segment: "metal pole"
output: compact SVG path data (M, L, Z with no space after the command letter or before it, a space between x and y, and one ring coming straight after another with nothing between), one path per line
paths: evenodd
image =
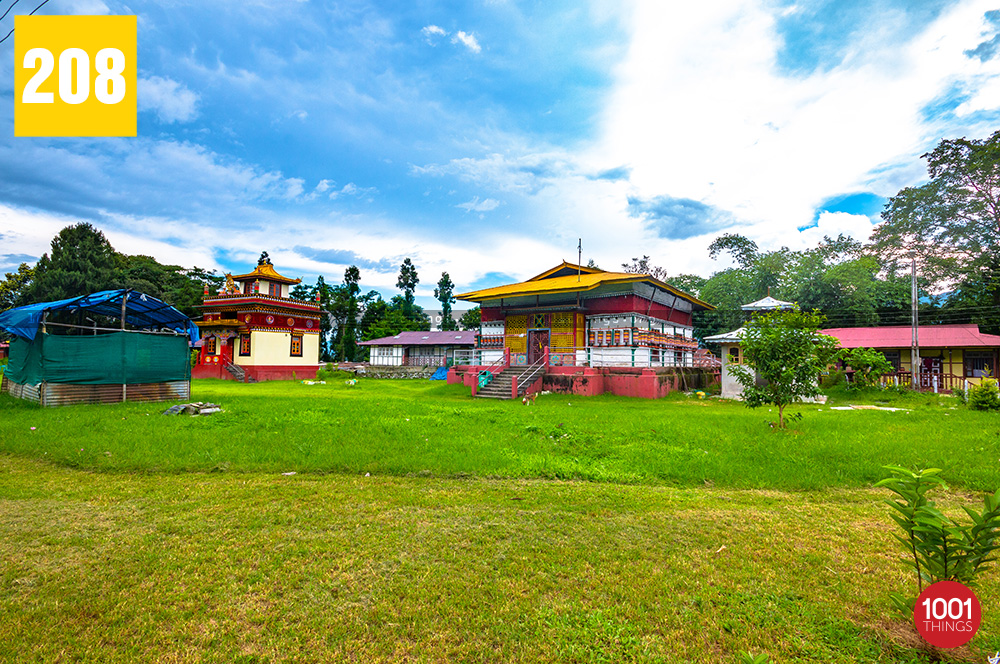
M581 279L581 274L582 252L582 238L578 238L578 283Z
M916 262L915 257L911 259L911 373L913 381L913 389L919 389L920 383L920 367L919 343L918 310L918 291L916 277Z
M123 350L122 355L122 402L124 403L127 399L126 365L125 358L125 349L126 345L125 336L123 333L122 340L122 346ZM121 310L121 319L120 321L121 329L124 333L125 328L126 306L129 291L126 289L123 294Z

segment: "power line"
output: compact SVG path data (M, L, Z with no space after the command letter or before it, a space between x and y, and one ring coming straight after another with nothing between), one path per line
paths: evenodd
M46 4L51 0L42 0L44 1L27 15L33 15ZM11 29L6 36L0 39L0 43L2 43L8 39L13 33L15 29ZM8 13L12 7L16 4L18 0L15 1L8 10ZM6 16L6 13L3 15ZM1 16L0 20L2 20Z
M4 13L1 17L0 15L0 20L1 22L13 8L17 3L18 5L19 0L14 0L14 1L10 6Z

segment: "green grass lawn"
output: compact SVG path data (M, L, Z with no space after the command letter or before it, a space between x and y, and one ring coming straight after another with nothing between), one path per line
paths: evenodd
M953 488L938 500L949 514L980 502L979 490L998 487L1000 416L956 408L950 399L899 397L910 412L830 411L828 406L797 406L804 417L790 433L770 430L767 412L713 400L540 397L536 406L470 399L462 388L424 382L363 381L357 386L195 381L193 398L221 403L226 413L197 418L160 416L163 405L134 404L41 409L0 396L0 661L177 662L736 662L740 651L767 652L773 662L929 662L890 607L888 593L912 588L892 536L885 491L870 489L883 463L942 467ZM956 661L982 662L1000 648L1000 585L993 570L977 589L984 621L971 647L951 654Z
M588 398L560 395L539 396L536 405L470 398L466 388L422 381L361 381L353 389L340 381L322 385L275 382L245 385L222 381L194 381L193 399L220 403L226 412L199 418L161 416L162 405L138 404L42 409L0 395L0 452L86 469L149 472L182 472L211 470L392 475L417 474L450 477L578 479L604 482L784 489L814 489L869 486L883 476L882 464L943 468L946 480L966 488L986 490L1000 486L1000 416L967 410L950 397L907 399L905 412L834 411L828 406L801 405L790 409L805 416L791 431L773 431L766 422L777 418L769 409L748 410L741 403L691 399L684 396L658 401L606 396Z

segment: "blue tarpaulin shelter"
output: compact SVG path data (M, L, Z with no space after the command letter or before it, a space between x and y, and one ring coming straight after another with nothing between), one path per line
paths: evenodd
M17 308L0 313L0 328L14 335L10 348L10 357L2 381L2 389L14 396L47 405L61 405L71 403L102 403L129 400L170 400L187 398L190 393L190 343L200 338L198 329L189 318L178 310L156 298L136 291L121 289ZM59 312L79 317L83 314L117 318L120 323L113 328L89 327L58 322L45 314Z
M100 292L63 300L33 304L13 309L0 313L0 327L12 334L30 341L34 340L46 312L64 311L72 314L83 311L116 318L121 316L123 299L125 299L125 322L135 328L165 328L187 335L193 344L200 336L197 326L183 313L159 299L130 289L119 289Z

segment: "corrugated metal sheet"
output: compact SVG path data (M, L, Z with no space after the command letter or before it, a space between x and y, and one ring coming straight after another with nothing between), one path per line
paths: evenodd
M58 406L94 403L118 403L124 400L156 402L165 401L185 401L190 399L190 381L182 381L127 385L123 391L123 385L83 385L44 383L38 386L22 385L10 382L4 377L2 389L15 397L24 399L47 406Z
M0 384L0 391L6 392L16 398L20 398L35 403L39 403L40 397L40 393L39 386L22 385L9 381L5 375Z

